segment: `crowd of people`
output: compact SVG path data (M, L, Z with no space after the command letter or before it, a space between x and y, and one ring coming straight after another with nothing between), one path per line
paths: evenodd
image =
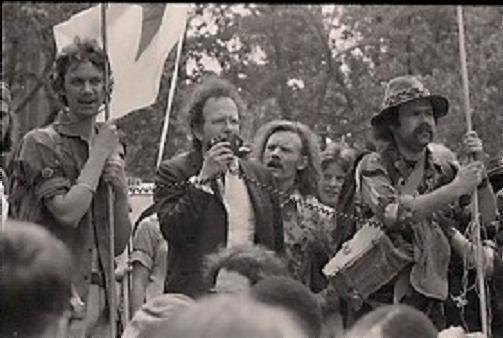
M240 121L248 111L236 87L223 78L209 77L196 84L184 107L193 142L191 149L162 162L156 173L153 203L131 224L125 163L127 145L114 124L95 122L101 107L111 92L108 58L95 41L77 40L56 56L52 84L64 107L50 124L29 131L17 144L11 144L10 92L2 82L2 154L12 152L10 159L2 161L2 234L0 238L2 337L109 337L111 331L122 337L421 337L460 337L482 331L476 271L483 274L487 288L490 330L493 337L503 337L503 152L488 162L482 141L474 130L463 137L463 150L456 154L443 145L434 143L438 121L449 114L449 100L429 92L415 75L398 76L387 83L381 108L370 120L376 143L372 149L354 149L345 143L331 142L322 150L316 133L299 121L273 120L261 126L247 149L240 136ZM116 279L131 278L130 303L121 305L131 311L132 319L111 330L111 311L117 311ZM124 251L131 237L132 247L125 271L115 272L114 258ZM480 252L472 234L479 226L483 242ZM473 203L478 202L479 214L473 215Z

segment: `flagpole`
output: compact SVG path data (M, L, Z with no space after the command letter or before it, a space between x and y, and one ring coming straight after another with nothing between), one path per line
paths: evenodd
M107 208L109 232L109 259L108 263L109 269L108 273L110 277L110 284L107 289L108 293L109 312L110 330L110 338L116 338L116 305L115 270L115 264L114 259L115 255L114 240L115 236L114 231L114 211L113 213L114 200L112 188L110 184L107 184L107 201L108 199ZM105 67L104 86L107 94L105 96L105 121L108 121L110 117L109 77L110 71L108 63L105 63ZM106 16L106 9L107 5L105 2L101 4L101 30L104 52L108 58L107 45L107 36L106 29L107 25Z
M156 168L158 168L162 160L164 149L169 123L169 118L173 102L176 85L178 74L179 66L179 62L181 57L181 53L187 25L188 19L185 23L184 27L177 45L177 53L172 77L170 87L167 106L161 136L157 161Z
M475 227L473 230L476 250L476 262L477 278L479 289L480 312L483 334L488 338L487 308L486 301L485 282L483 266L482 250L479 211L479 205L477 189L475 189L472 195L472 211L473 223ZM458 31L461 67L461 71L463 87L464 107L467 126L469 132L473 130L472 127L470 102L469 97L469 87L466 57L464 26L462 7L459 4L457 7Z

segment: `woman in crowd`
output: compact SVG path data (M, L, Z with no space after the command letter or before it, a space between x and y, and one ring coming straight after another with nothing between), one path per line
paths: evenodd
M346 175L352 165L355 158L355 151L344 143L329 143L321 155L321 165L322 173L319 185L319 194L321 202L324 204L335 208L337 204L338 198Z

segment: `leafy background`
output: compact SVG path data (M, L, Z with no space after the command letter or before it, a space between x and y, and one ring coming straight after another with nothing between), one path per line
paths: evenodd
M188 149L190 140L185 118L179 112L191 85L206 74L215 72L237 84L248 104L248 112L243 118L242 133L249 142L258 127L265 122L279 117L301 121L312 127L320 137L322 146L327 138L344 141L353 146L364 147L369 141L369 118L379 109L386 82L393 77L404 74L419 75L430 90L449 97L450 112L447 118L440 120L438 140L456 151L460 149L460 138L466 131L463 103L456 12L456 6L334 5L198 4L193 6L183 50L175 100L170 118L164 158ZM83 2L76 3L2 2L2 77L12 88L14 112L17 118L19 137L32 128L42 125L59 106L48 84L49 75L56 51L51 28L74 14L95 4ZM503 146L503 6L463 6L471 102L474 127L482 139L489 155L494 156ZM153 105L131 112L119 121L120 127L126 131L128 144L127 164L130 175L152 182L155 172L155 166L175 55L174 49L166 62L157 101ZM161 9L162 4L141 4L147 6Z

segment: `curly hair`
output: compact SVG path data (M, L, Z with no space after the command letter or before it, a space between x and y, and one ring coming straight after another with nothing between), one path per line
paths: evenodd
M90 62L105 74L105 70L109 69L108 90L105 88L108 98L111 94L113 85L113 80L109 60L106 54L94 39L86 39L80 40L80 38L76 37L73 43L67 46L57 55L53 69L53 73L51 76L51 83L52 87L64 105L68 106L64 85L65 77L71 67L86 62Z
M262 246L250 244L243 244L221 249L217 252L206 256L205 263L203 270L203 275L208 285L213 285L220 270L225 269L230 271L234 271L246 277L253 285L264 278L271 276L283 276L288 274L286 264L273 251L269 250Z
M301 153L307 157L308 161L306 168L298 172L296 179L296 183L300 193L303 195L309 195L318 196L318 182L321 174L320 157L320 149L315 135L308 126L300 122L284 120L274 120L260 127L256 134L253 145L252 153L252 157L263 163L263 154L268 140L273 133L287 131L296 133L300 137L302 145Z
M201 127L204 121L203 116L203 109L208 99L213 98L218 98L227 97L233 100L237 107L239 116L242 116L246 110L246 105L235 86L227 80L212 75L204 79L200 83L196 85L183 109L183 113L188 117L188 121L193 135L193 145L196 150L200 150L202 145L200 141L195 137L194 132L197 128Z

